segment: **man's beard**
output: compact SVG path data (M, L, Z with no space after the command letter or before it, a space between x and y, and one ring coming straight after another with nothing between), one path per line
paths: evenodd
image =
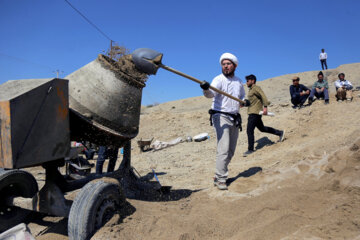
M234 75L235 70L232 71L228 73L225 73L223 70L222 73L227 77L233 77Z

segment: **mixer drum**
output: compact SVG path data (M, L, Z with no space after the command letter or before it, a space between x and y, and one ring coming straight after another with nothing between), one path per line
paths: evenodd
M108 144L121 146L124 142L137 136L139 127L142 92L142 88L145 87L145 83L134 78L128 74L122 71L116 66L115 61L103 55L99 55L99 57L95 60L67 76L64 78L69 80L69 97L70 119L70 130L72 140L85 140L103 145Z

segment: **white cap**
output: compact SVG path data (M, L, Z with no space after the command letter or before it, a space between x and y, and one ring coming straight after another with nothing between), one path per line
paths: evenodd
M222 64L222 61L225 59L232 61L237 67L238 63L238 60L236 56L230 53L223 53L220 58L220 64Z

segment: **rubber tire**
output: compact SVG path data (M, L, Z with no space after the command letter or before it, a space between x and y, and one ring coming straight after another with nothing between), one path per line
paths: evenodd
M125 202L125 197L119 183L115 179L104 178L92 181L86 184L77 195L71 207L68 222L68 232L69 240L87 240L91 238L93 234L111 218L115 212L117 208L121 207ZM102 206L104 206L110 201L113 206L105 209L111 211L112 216L103 222L103 218L99 227L99 221L97 221L98 216L97 215Z
M17 207L10 206L6 206L5 201L6 198L12 196L20 196L26 198L32 198L38 191L38 185L34 177L29 173L25 171L21 170L5 170L0 168L0 229L0 233L18 224L23 222L27 216L31 211ZM10 209L12 211L7 211Z

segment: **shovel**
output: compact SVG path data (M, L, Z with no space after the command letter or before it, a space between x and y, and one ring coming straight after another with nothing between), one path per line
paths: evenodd
M151 49L147 48L140 48L135 50L132 54L132 58L134 62L136 67L141 71L147 74L151 75L155 75L159 67L189 79L200 84L204 82L200 80L181 72L162 64L162 60L163 54ZM239 99L229 94L210 85L210 87L209 88L216 92L232 99L244 105L246 104L245 101Z

